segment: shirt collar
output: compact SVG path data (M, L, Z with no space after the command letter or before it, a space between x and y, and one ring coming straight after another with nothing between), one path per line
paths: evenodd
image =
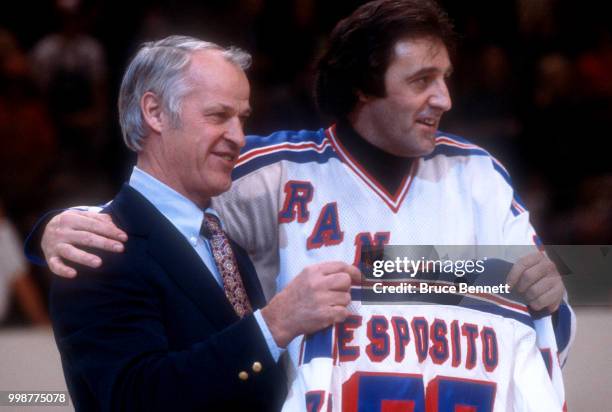
M193 202L170 187L136 166L135 165L129 180L129 185L140 193L165 217L172 223L181 234L189 240L194 238L198 238L204 215L204 213L211 213L218 217L218 214L211 208L201 209Z

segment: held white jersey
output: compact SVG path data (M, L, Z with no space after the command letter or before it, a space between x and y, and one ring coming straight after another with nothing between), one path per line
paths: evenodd
M250 136L234 171L232 189L213 200L213 206L220 214L231 237L249 252L258 272L267 297L284 287L307 265L322 261L337 260L357 263L361 247L371 245L535 245L538 241L526 210L512 188L509 176L501 164L483 149L455 136L441 134L436 137L436 149L429 155L415 160L396 193L389 193L369 175L350 155L335 136L335 127L325 130L275 133L267 137ZM559 321L554 331L550 316L536 322L539 348L551 356L555 376L560 377L559 360L563 363L575 329L573 313L564 303L559 313ZM299 355L299 343L297 338L288 348L295 366ZM564 398L561 384L559 398Z
M440 305L369 305L353 300L353 313L346 321L303 339L300 350L298 376L293 383L283 408L283 412L356 411L410 411L419 412L458 411L499 412L503 411L538 412L562 411L563 403L556 392L536 343L536 334L529 317L502 305L493 313L486 308L487 304L476 304L472 308ZM513 311L515 316L505 318L504 313Z

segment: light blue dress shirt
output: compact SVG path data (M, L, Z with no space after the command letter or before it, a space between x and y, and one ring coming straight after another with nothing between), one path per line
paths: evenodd
M129 185L141 194L165 217L169 220L172 224L186 239L200 257L221 288L223 288L223 282L213 257L209 241L200 235L200 230L204 217L204 213L209 213L219 217L213 209L207 208L203 211L194 203L162 182L135 166L130 177ZM277 361L282 351L276 344L272 335L259 310L255 310L254 316L261 330L273 358Z

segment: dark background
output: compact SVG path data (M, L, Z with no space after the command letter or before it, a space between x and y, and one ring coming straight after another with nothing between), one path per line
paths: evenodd
M220 43L240 46L253 54L254 62L250 75L254 113L246 128L249 134L266 134L279 129L316 129L325 126L318 117L311 100L312 66L334 24L364 1L279 0L181 1L22 0L1 5L0 19L0 203L24 236L40 214L49 208L107 202L128 175L133 157L123 145L116 116L116 100L120 79L127 61L141 42L173 34L188 34ZM441 130L461 135L486 148L507 167L543 241L549 244L612 244L612 167L608 148L612 119L612 32L604 4L595 0L571 1L550 0L462 1L441 1L454 22L461 41L453 60L455 71L450 85L454 108L443 119ZM96 68L53 65L61 60L61 51L42 65L36 51L48 36L90 39L98 53L90 59ZM39 283L44 284L47 276L39 272Z

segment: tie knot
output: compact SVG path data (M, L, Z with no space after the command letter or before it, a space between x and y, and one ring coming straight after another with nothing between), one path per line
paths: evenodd
M200 230L200 234L207 239L211 239L212 236L221 232L222 232L221 225L219 220L214 214L205 213L203 222Z

